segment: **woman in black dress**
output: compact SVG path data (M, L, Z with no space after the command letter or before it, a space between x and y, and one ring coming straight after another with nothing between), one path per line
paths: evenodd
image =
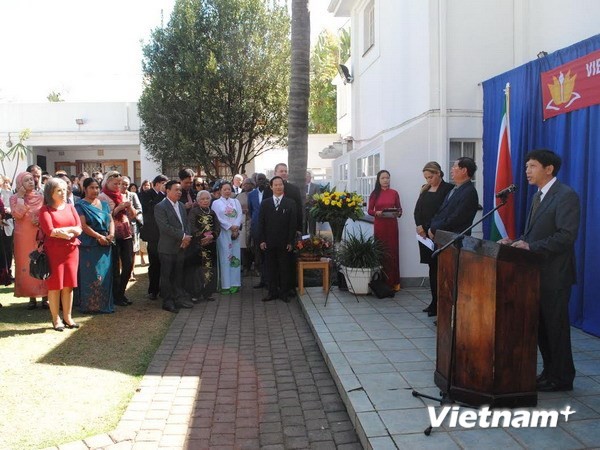
M210 209L211 195L206 189L197 193L197 203L190 211L188 217L189 228L193 239L186 253L186 289L195 302L202 298L208 301L214 301L212 294L216 292L217 284L217 251L216 242L220 229L220 225L215 213Z
M414 212L414 216L416 227L416 232L422 237L427 237L427 233L432 219L441 206L447 194L453 189L453 185L442 180L444 175L439 164L435 161L431 161L426 164L423 169L423 173L426 183L422 186L420 195L417 201ZM429 275L432 300L428 307L422 310L428 313L428 316L437 316L437 258L432 258L432 251L427 247L419 242L420 256L420 262L429 265Z

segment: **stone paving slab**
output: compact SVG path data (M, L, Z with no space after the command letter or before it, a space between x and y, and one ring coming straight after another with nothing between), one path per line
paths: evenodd
M561 417L556 428L482 428L478 426L467 428L449 426L448 420L428 436L423 433L430 423L426 406L439 406L435 401L417 398L412 395L412 389L436 397L440 394L433 381L436 353L436 329L432 319L420 311L429 303L428 289L404 289L393 299L379 299L369 296L360 296L358 303L354 295L334 289L327 298L319 288L308 288L300 300L305 315L310 324L363 446L368 449L445 449L600 448L600 339L572 327L572 343L577 374L572 392L539 393L538 409L562 410L567 406L576 411L567 422Z

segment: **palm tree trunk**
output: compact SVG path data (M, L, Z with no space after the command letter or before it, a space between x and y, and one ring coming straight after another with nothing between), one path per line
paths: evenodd
M288 162L290 173L290 182L301 188L304 186L307 163L308 141L308 109L310 90L310 16L308 8L308 0L292 0L291 54L291 76L289 100L288 133Z

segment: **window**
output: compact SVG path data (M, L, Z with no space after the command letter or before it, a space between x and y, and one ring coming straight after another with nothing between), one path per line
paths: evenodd
M367 53L370 48L374 46L375 42L375 13L374 0L370 0L364 10L363 17L364 46L363 55Z
M476 161L476 141L469 141L451 140L450 143L449 164L447 173L450 174L450 170L456 160L461 157L469 157ZM477 175L477 171L472 180L474 181ZM453 182L450 178L448 181Z
M348 168L348 163L344 163L339 165L339 178L340 182L344 182L347 183L349 175Z
M361 195L366 202L370 194L374 189L376 181L376 176L380 169L380 153L370 155L357 159L357 171L356 175L357 181L357 193Z

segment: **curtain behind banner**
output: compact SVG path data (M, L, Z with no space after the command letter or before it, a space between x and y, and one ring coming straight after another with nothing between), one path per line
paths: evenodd
M501 120L504 98L503 89L508 81L511 86L511 146L513 178L519 189L515 194L515 211L518 234L522 233L535 188L528 185L525 175L525 156L531 150L538 148L549 148L562 157L562 166L556 178L575 189L581 199L581 221L578 239L575 245L577 261L578 281L573 288L570 305L571 323L587 332L600 336L600 303L598 296L600 285L598 270L600 263L600 203L596 200L600 194L600 104L554 117L544 122L542 112L542 87L540 83L540 73L600 49L600 34L488 80L483 83L484 103L483 126L484 210L488 211L493 208L495 167L497 157L499 125ZM490 225L488 220L484 225L484 236L489 237Z

